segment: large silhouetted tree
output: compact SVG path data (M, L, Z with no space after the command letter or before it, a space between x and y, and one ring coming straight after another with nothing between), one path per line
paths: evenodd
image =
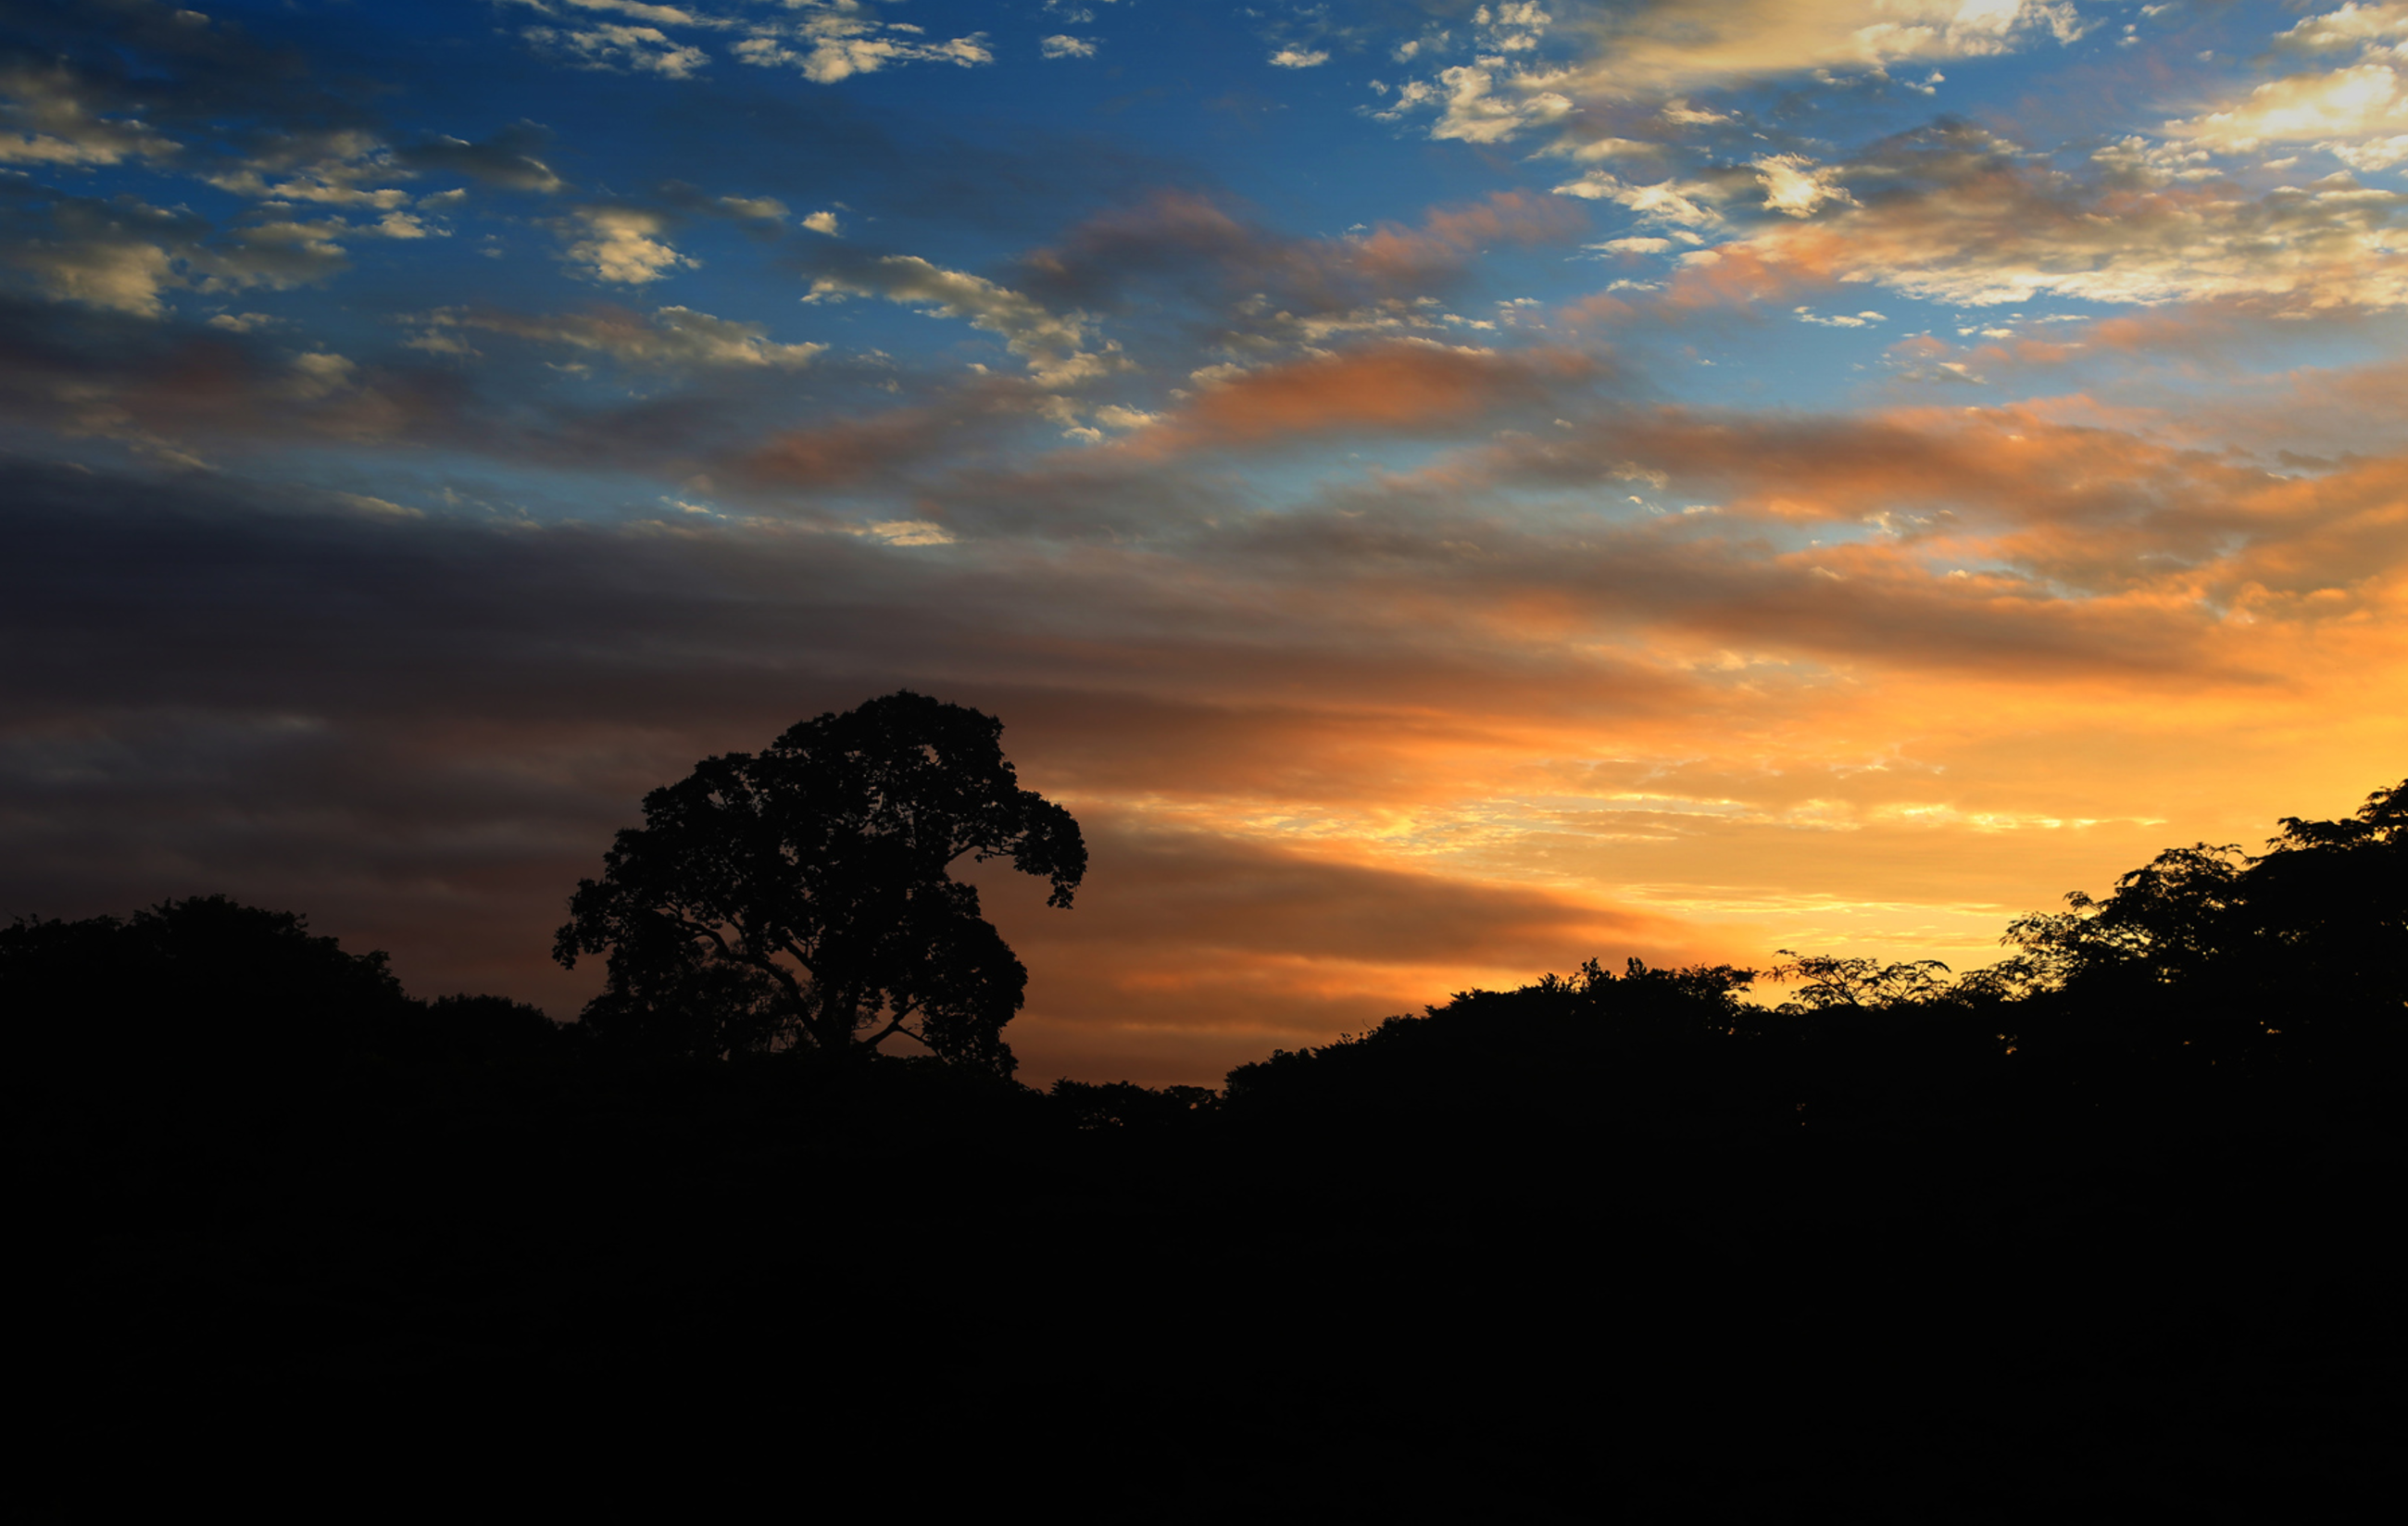
M1050 905L1068 907L1086 867L1085 845L1069 813L1019 784L999 746L999 720L906 691L796 725L761 752L706 758L688 777L645 797L645 826L620 832L599 880L580 880L553 951L563 964L609 949L609 986L585 1013L597 1037L621 1037L676 1052L714 1055L798 1045L841 1052L903 1033L946 1059L1009 1075L1014 1062L999 1033L1023 1004L1026 972L980 910L977 890L949 875L958 860L1009 858L1015 869L1051 880Z

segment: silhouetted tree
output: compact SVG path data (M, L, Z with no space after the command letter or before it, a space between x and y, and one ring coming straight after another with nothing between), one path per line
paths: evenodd
M2286 818L2262 856L2206 844L2167 850L2144 867L2125 874L2103 900L2071 892L2068 911L2020 918L2005 935L2018 955L1984 975L2022 991L2064 998L2093 1022L2152 1024L2221 1053L2297 1029L2367 1033L2369 1023L2396 1027L2408 1000L2408 782L2372 793L2358 813L2335 821Z
M2078 891L2068 894L2069 912L2030 914L2012 923L2003 940L2017 948L2041 984L2057 989L2081 983L2093 989L2173 987L2188 983L2230 949L2231 918L2250 860L2236 845L2200 845L2165 850L2148 864L2119 877L2114 890L2103 901Z
M2263 998L2287 997L2295 1015L2279 1020L2398 1024L2408 1005L2408 779L2373 792L2354 816L2334 821L2283 818L2281 833L2243 876L2230 937L2248 967L2246 983ZM2297 1000L2312 992L2312 1004Z
M1015 869L1051 880L1050 906L1068 906L1086 867L1086 849L1068 812L1021 787L999 748L999 720L905 691L796 725L758 754L733 753L703 760L688 777L645 797L645 826L618 833L600 880L580 880L554 948L560 963L609 949L609 987L587 1010L598 1036L617 1035L677 1052L714 1055L804 1045L839 1053L903 1033L944 1059L1008 1075L1014 1063L999 1032L1023 1005L1026 972L980 911L978 891L949 877L957 860L1008 858Z

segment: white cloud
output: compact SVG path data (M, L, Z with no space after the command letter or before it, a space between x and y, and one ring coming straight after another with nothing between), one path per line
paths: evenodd
M2304 19L2275 39L2276 46L2286 50L2329 51L2373 44L2408 42L2408 0L2395 0L2388 4L2347 4L2333 12Z
M700 49L674 41L656 27L606 23L577 29L537 27L524 29L523 36L577 67L656 73L673 78L689 78L708 64L709 57Z
M1765 155L1751 162L1765 192L1765 204L1770 209L1797 218L1811 217L1819 207L1830 203L1854 203L1850 192L1833 182L1834 170L1827 166L1817 166L1804 156L1794 154Z
M2170 135L2194 141L2222 153L2248 152L2268 142L2346 141L2408 129L2408 95L2393 68L2379 63L2363 63L2327 73L2286 77L2257 87L2246 100L2228 109L2167 122L2163 130Z
M2371 139L2358 144L2333 143L2320 145L2341 161L2362 172L2370 172L2391 167L2408 159L2408 135L2399 135L2385 138Z
M1684 228L1712 227L1725 222L1722 214L1711 204L1721 196L1718 188L1701 181L1667 180L1641 185L1628 184L1605 170L1592 170L1576 179L1555 187L1555 193L1591 200L1609 200L1627 207L1648 222Z
M1289 46L1281 48L1269 55L1268 62L1273 66L1291 69L1300 69L1315 67L1327 63L1330 56L1327 51Z
M1533 54L1554 19L1532 0L1479 7L1473 15L1473 63L1441 69L1434 80L1415 79L1399 86L1395 106L1372 115L1378 120L1394 121L1420 109L1438 107L1440 114L1430 132L1433 138L1478 143L1502 143L1529 129L1563 119L1573 111L1573 102L1555 87L1562 72L1519 62L1522 55Z
M2137 135L2129 135L2093 151L2092 162L2144 183L2160 185L2178 180L2200 180L2219 178L2224 173L2214 167L2211 151L2192 146L2159 142Z
M1440 71L1436 81L1412 80L1398 88L1397 103L1389 109L1372 114L1379 120L1394 121L1424 107L1438 107L1440 114L1429 132L1432 138L1486 144L1506 141L1528 129L1562 119L1572 111L1572 101L1557 92L1531 87L1529 78L1509 70L1501 58L1489 57Z
M924 30L913 24L882 22L856 0L786 0L787 8L804 13L793 23L754 23L752 36L736 45L737 56L755 66L793 66L814 82L827 84L909 62L941 62L965 67L994 63L994 55L982 32L945 40L924 40Z
M832 210L824 209L810 213L802 219L800 225L807 230L832 237L841 236L837 214Z
M1066 35L1054 35L1040 39L1039 47L1042 56L1049 59L1074 58L1090 58L1096 54L1099 47L1095 42Z
M680 252L657 236L666 230L666 221L656 214L637 208L583 207L574 213L586 228L581 235L573 237L566 251L566 258L597 279L624 284L644 284L663 278L679 266L696 267L700 263Z

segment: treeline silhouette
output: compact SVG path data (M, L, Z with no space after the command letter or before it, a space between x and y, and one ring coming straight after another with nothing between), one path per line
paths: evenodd
M305 1430L369 1407L516 1428L566 1415L580 1433L776 1459L802 1480L857 1473L866 1451L910 1462L878 1475L882 1508L997 1499L1027 1488L1064 1519L1486 1518L1550 1520L1829 1510L1863 1519L2266 1519L2386 1477L2397 1463L2399 1309L2390 1235L2401 1173L2401 1045L2408 1016L2408 781L2341 821L2286 820L2266 852L2186 848L2007 931L2008 957L1983 971L1795 953L1768 970L1586 965L1510 991L1472 991L1337 1042L1239 1066L1221 1089L1058 1082L1042 1093L982 1067L835 1048L667 1058L491 995L409 999L377 954L350 954L292 916L208 897L90 921L21 920L0 937L39 1385L60 1413L257 1419ZM422 1449L410 1426L338 1444Z

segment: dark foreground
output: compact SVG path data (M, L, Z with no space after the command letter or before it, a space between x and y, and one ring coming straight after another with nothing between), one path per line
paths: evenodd
M691 1503L764 1477L807 1514L1032 1506L1052 1519L1655 1519L1813 1512L1858 1519L2273 1519L2398 1481L2400 1106L2382 1066L2111 1074L2102 1064L1965 1077L1909 1093L1828 1075L1804 1108L1744 1105L1560 1046L1509 1072L1446 1057L1423 1088L1311 1088L1194 1110L1131 1092L1120 1110L916 1062L639 1062L521 1035L481 1052L351 1053L263 1071L136 1065L19 1080L21 1262L34 1270L21 1345L50 1459L105 1455L41 1477L53 1514L103 1515L155 1488L295 1504L443 1493L473 1469L621 1515L666 1480Z

